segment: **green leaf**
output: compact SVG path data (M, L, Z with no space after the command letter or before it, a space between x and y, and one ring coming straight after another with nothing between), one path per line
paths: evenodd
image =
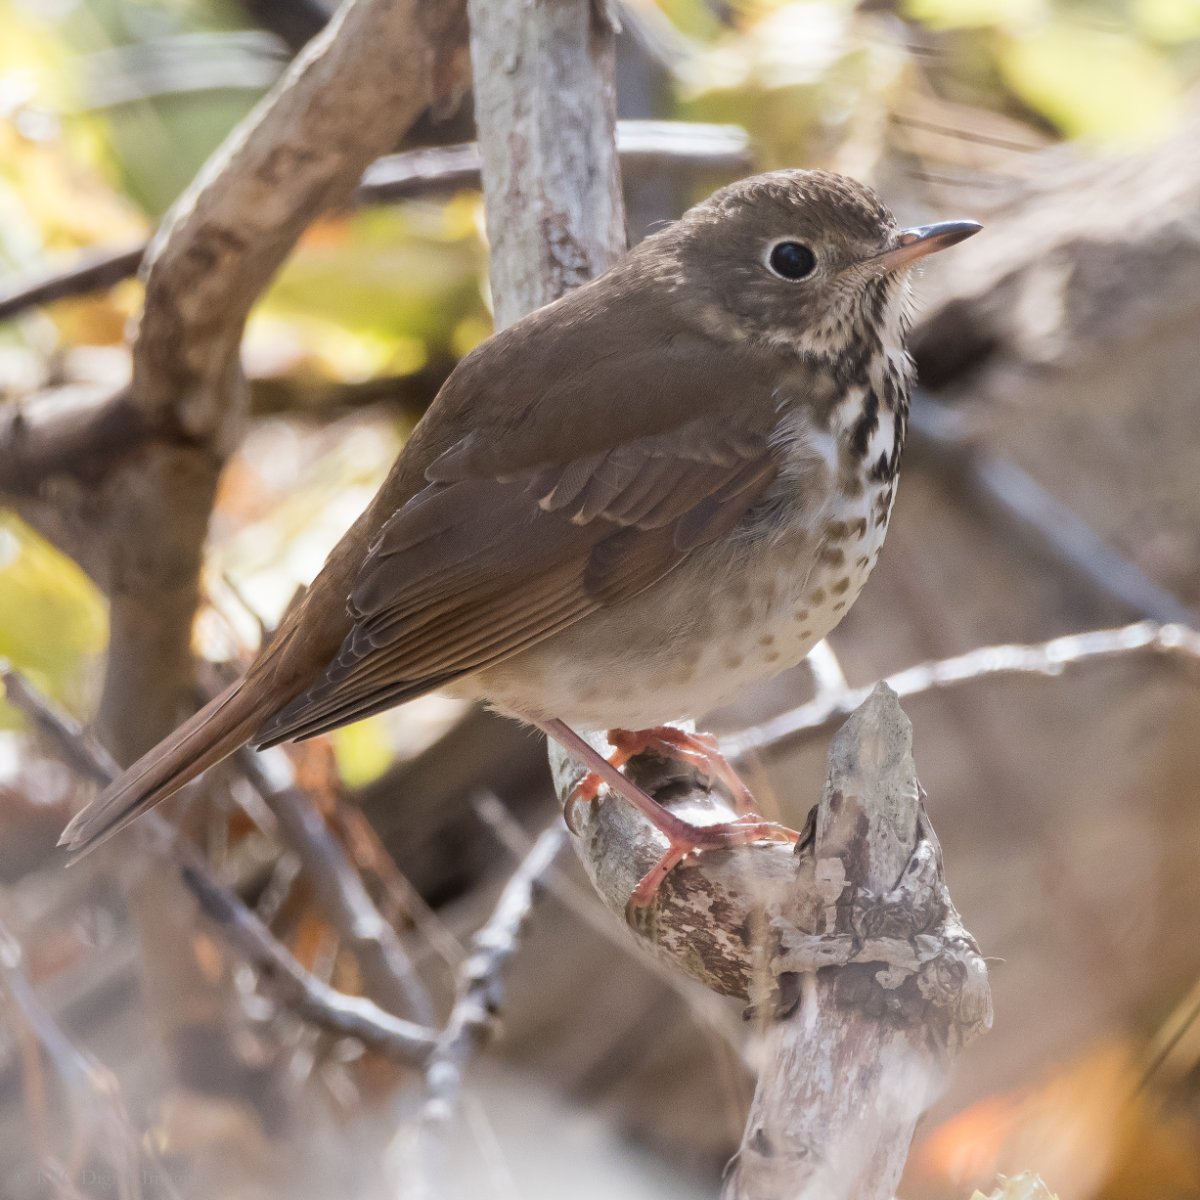
M281 345L285 328L290 325L308 366L328 378L359 379L385 373L403 374L420 368L429 356L448 355L460 340L458 329L466 318L485 323L487 316L479 286L485 253L474 222L464 219L464 211L477 212L477 196L440 205L412 204L365 210L320 224L307 234L261 303L249 323L247 350L252 355L266 351L269 340Z

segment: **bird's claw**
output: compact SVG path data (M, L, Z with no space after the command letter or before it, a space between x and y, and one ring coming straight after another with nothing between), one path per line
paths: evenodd
M668 846L657 862L639 881L630 896L625 909L627 922L637 930L645 928L647 912L653 904L664 880L681 863L694 854L699 856L704 850L725 849L767 841L795 844L799 839L799 833L777 823L767 821L755 814L745 814L731 821L712 825L689 826L689 836L678 838L668 838Z

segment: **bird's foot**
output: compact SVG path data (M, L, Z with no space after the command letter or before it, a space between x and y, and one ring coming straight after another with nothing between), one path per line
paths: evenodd
M638 731L616 729L608 731L607 738L615 751L607 760L611 767L618 769L640 754L650 752L670 761L678 761L694 768L713 782L722 784L729 794L734 811L739 815L760 816L753 795L726 758L720 753L716 736L704 733L693 733L670 726L662 726ZM564 816L571 833L578 833L576 814L578 804L595 801L606 781L597 771L589 771L573 790L564 807Z
M690 732L671 726L662 726L640 731L612 730L606 735L620 757L620 765L641 753L651 752L664 759L681 762L693 767L712 782L721 784L728 792L735 812L740 815L760 816L752 793L736 772L732 765L720 752L717 738L711 734Z
M669 843L658 862L636 885L625 910L631 924L640 924L640 917L653 902L664 879L686 858L707 849L724 849L760 841L780 841L795 844L801 835L766 819L756 812L747 812L730 821L698 826L669 811L618 769L643 749L662 750L643 739L658 737L664 730L625 735L616 731L608 736L617 749L611 760L606 758L560 720L549 720L540 726L589 768L589 772L571 793L563 812L570 830L577 832L574 814L577 803L594 800L604 785L633 805ZM715 755L715 743L669 728L669 737L661 739L663 750L674 744L674 737L696 739L702 752Z
M767 821L757 814L746 814L733 821L707 825L692 825L668 814L674 818L671 827L656 826L668 841L668 847L655 865L639 881L626 905L626 917L630 924L638 925L642 912L653 904L660 886L675 867L692 855L711 849L725 849L763 841L774 841L795 844L800 836L797 832L775 823Z

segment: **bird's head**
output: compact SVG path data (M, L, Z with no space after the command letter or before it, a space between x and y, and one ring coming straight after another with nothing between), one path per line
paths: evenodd
M781 170L748 178L717 191L658 236L670 249L683 302L711 334L733 340L747 340L818 358L837 358L857 343L889 344L900 340L907 324L910 268L927 255L960 242L981 228L973 221L955 221L901 230L891 212L870 188L846 177L823 171Z

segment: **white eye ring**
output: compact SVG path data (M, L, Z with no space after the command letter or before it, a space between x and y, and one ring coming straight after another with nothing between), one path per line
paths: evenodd
M817 268L818 263L815 254L807 244L794 238L786 238L775 242L766 250L765 265L775 276L788 282L799 282L809 277Z

